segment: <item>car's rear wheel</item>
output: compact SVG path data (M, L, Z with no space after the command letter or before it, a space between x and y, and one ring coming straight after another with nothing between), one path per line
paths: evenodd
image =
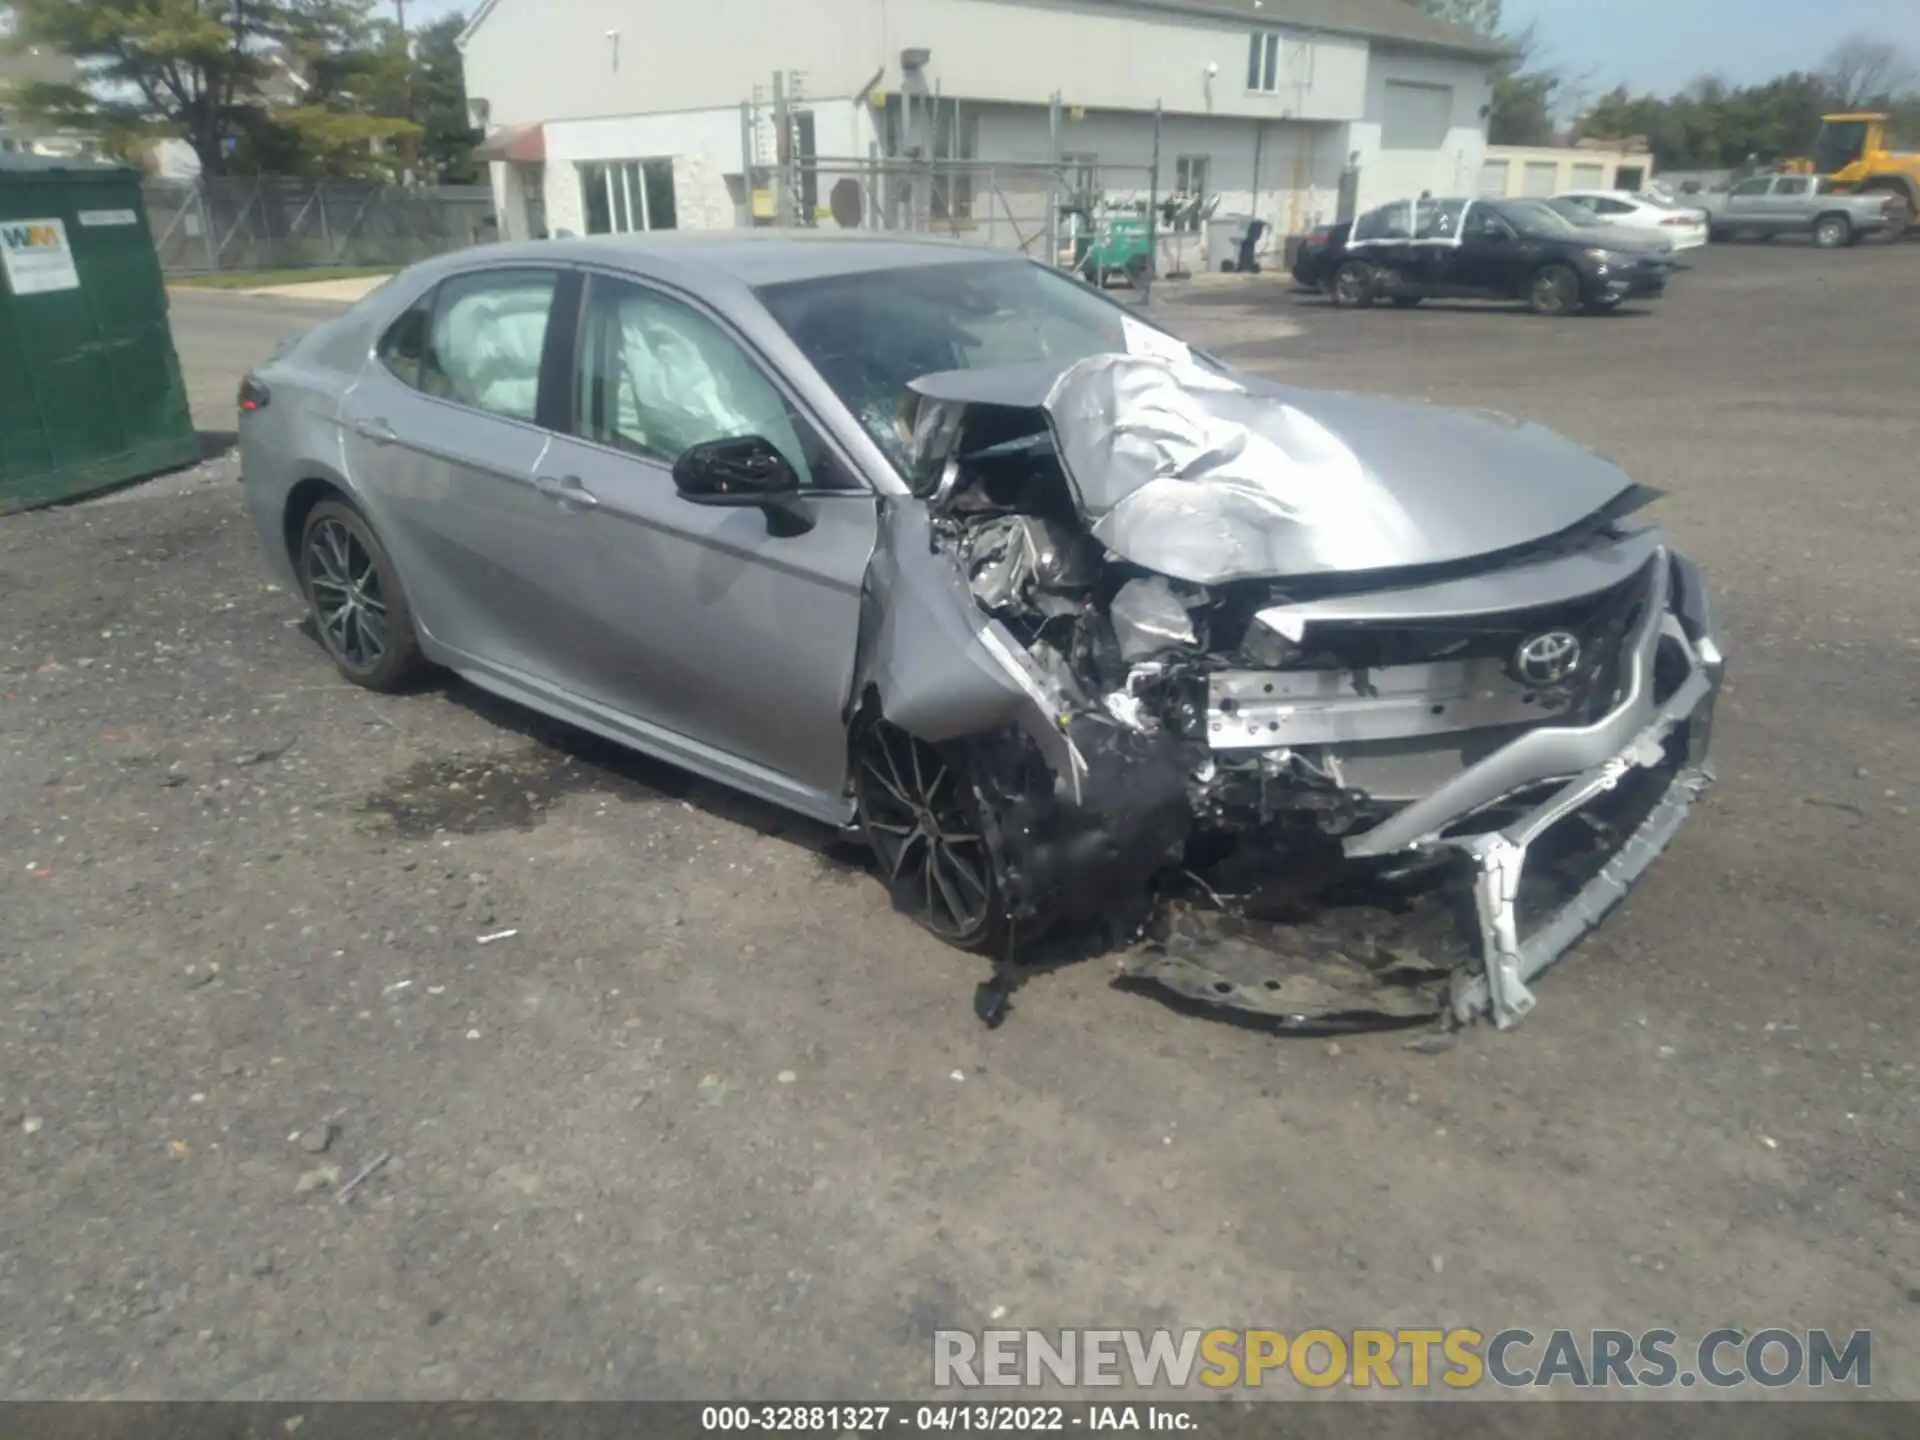
M380 692L400 689L418 674L423 661L411 614L393 563L365 518L353 507L340 501L323 501L309 513L301 532L298 568L303 588L323 645L343 675L354 683Z
M1346 261L1336 271L1331 292L1331 299L1335 305L1358 309L1370 308L1376 297L1376 276L1371 266L1359 261Z
M1005 932L1004 910L992 854L977 802L960 757L919 740L883 720L861 726L853 743L854 783L858 820L897 906L937 938L961 949L984 952L996 949Z
M1816 222L1813 231L1813 243L1820 248L1831 249L1844 247L1852 241L1852 226L1845 216L1835 214L1820 217Z
M1529 286L1528 295L1529 308L1536 314L1547 316L1564 316L1574 314L1580 308L1579 277L1571 267L1564 265L1546 265L1534 274Z

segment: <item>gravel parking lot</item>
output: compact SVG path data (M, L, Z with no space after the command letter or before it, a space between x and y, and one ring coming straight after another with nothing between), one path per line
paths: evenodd
M1038 977L995 1033L972 1017L973 968L896 916L855 855L799 821L561 730L454 682L393 699L342 684L257 561L229 457L101 502L0 520L0 1393L11 1397L618 1396L845 1398L924 1392L936 1326L1469 1326L1873 1329L1876 1391L1920 1399L1919 1060L1920 545L1916 545L1920 244L1827 251L1715 246L1658 306L1562 323L1471 305L1340 313L1273 283L1204 286L1160 304L1175 327L1249 367L1302 381L1503 409L1559 427L1669 493L1657 511L1718 584L1731 660L1716 736L1722 784L1619 913L1540 987L1540 1009L1509 1035L1477 1028L1437 1055L1387 1036L1287 1041L1196 1020L1112 989L1101 958ZM319 312L275 300L181 294L174 317L201 425L227 432L240 368Z

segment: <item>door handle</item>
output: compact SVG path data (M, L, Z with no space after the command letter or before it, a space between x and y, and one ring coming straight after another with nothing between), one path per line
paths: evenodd
M397 442L398 437L396 432L384 418L356 421L352 427L357 434L375 444L383 446Z
M541 476L536 478L535 485L540 494L559 503L565 508L590 509L598 505L598 497L586 487L578 476L560 477Z

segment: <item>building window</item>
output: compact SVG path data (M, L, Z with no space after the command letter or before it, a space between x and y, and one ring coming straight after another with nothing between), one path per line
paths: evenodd
M1250 34L1247 71L1247 90L1255 92L1274 93L1278 86L1281 36L1276 32L1257 31Z
M585 207L586 230L590 235L619 234L677 228L672 160L664 159L580 164L579 169Z
M1191 232L1199 229L1209 195L1209 156L1182 156L1176 157L1173 201L1176 205L1172 217L1172 228L1177 231Z

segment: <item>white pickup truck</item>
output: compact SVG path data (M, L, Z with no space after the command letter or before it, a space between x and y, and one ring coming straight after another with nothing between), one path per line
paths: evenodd
M1851 245L1861 238L1890 228L1889 196L1881 193L1845 194L1834 192L1827 181L1805 174L1780 174L1753 177L1735 184L1729 192L1688 196L1687 201L1708 212L1711 238L1717 241L1750 235L1768 238L1784 233L1806 233L1823 249Z

